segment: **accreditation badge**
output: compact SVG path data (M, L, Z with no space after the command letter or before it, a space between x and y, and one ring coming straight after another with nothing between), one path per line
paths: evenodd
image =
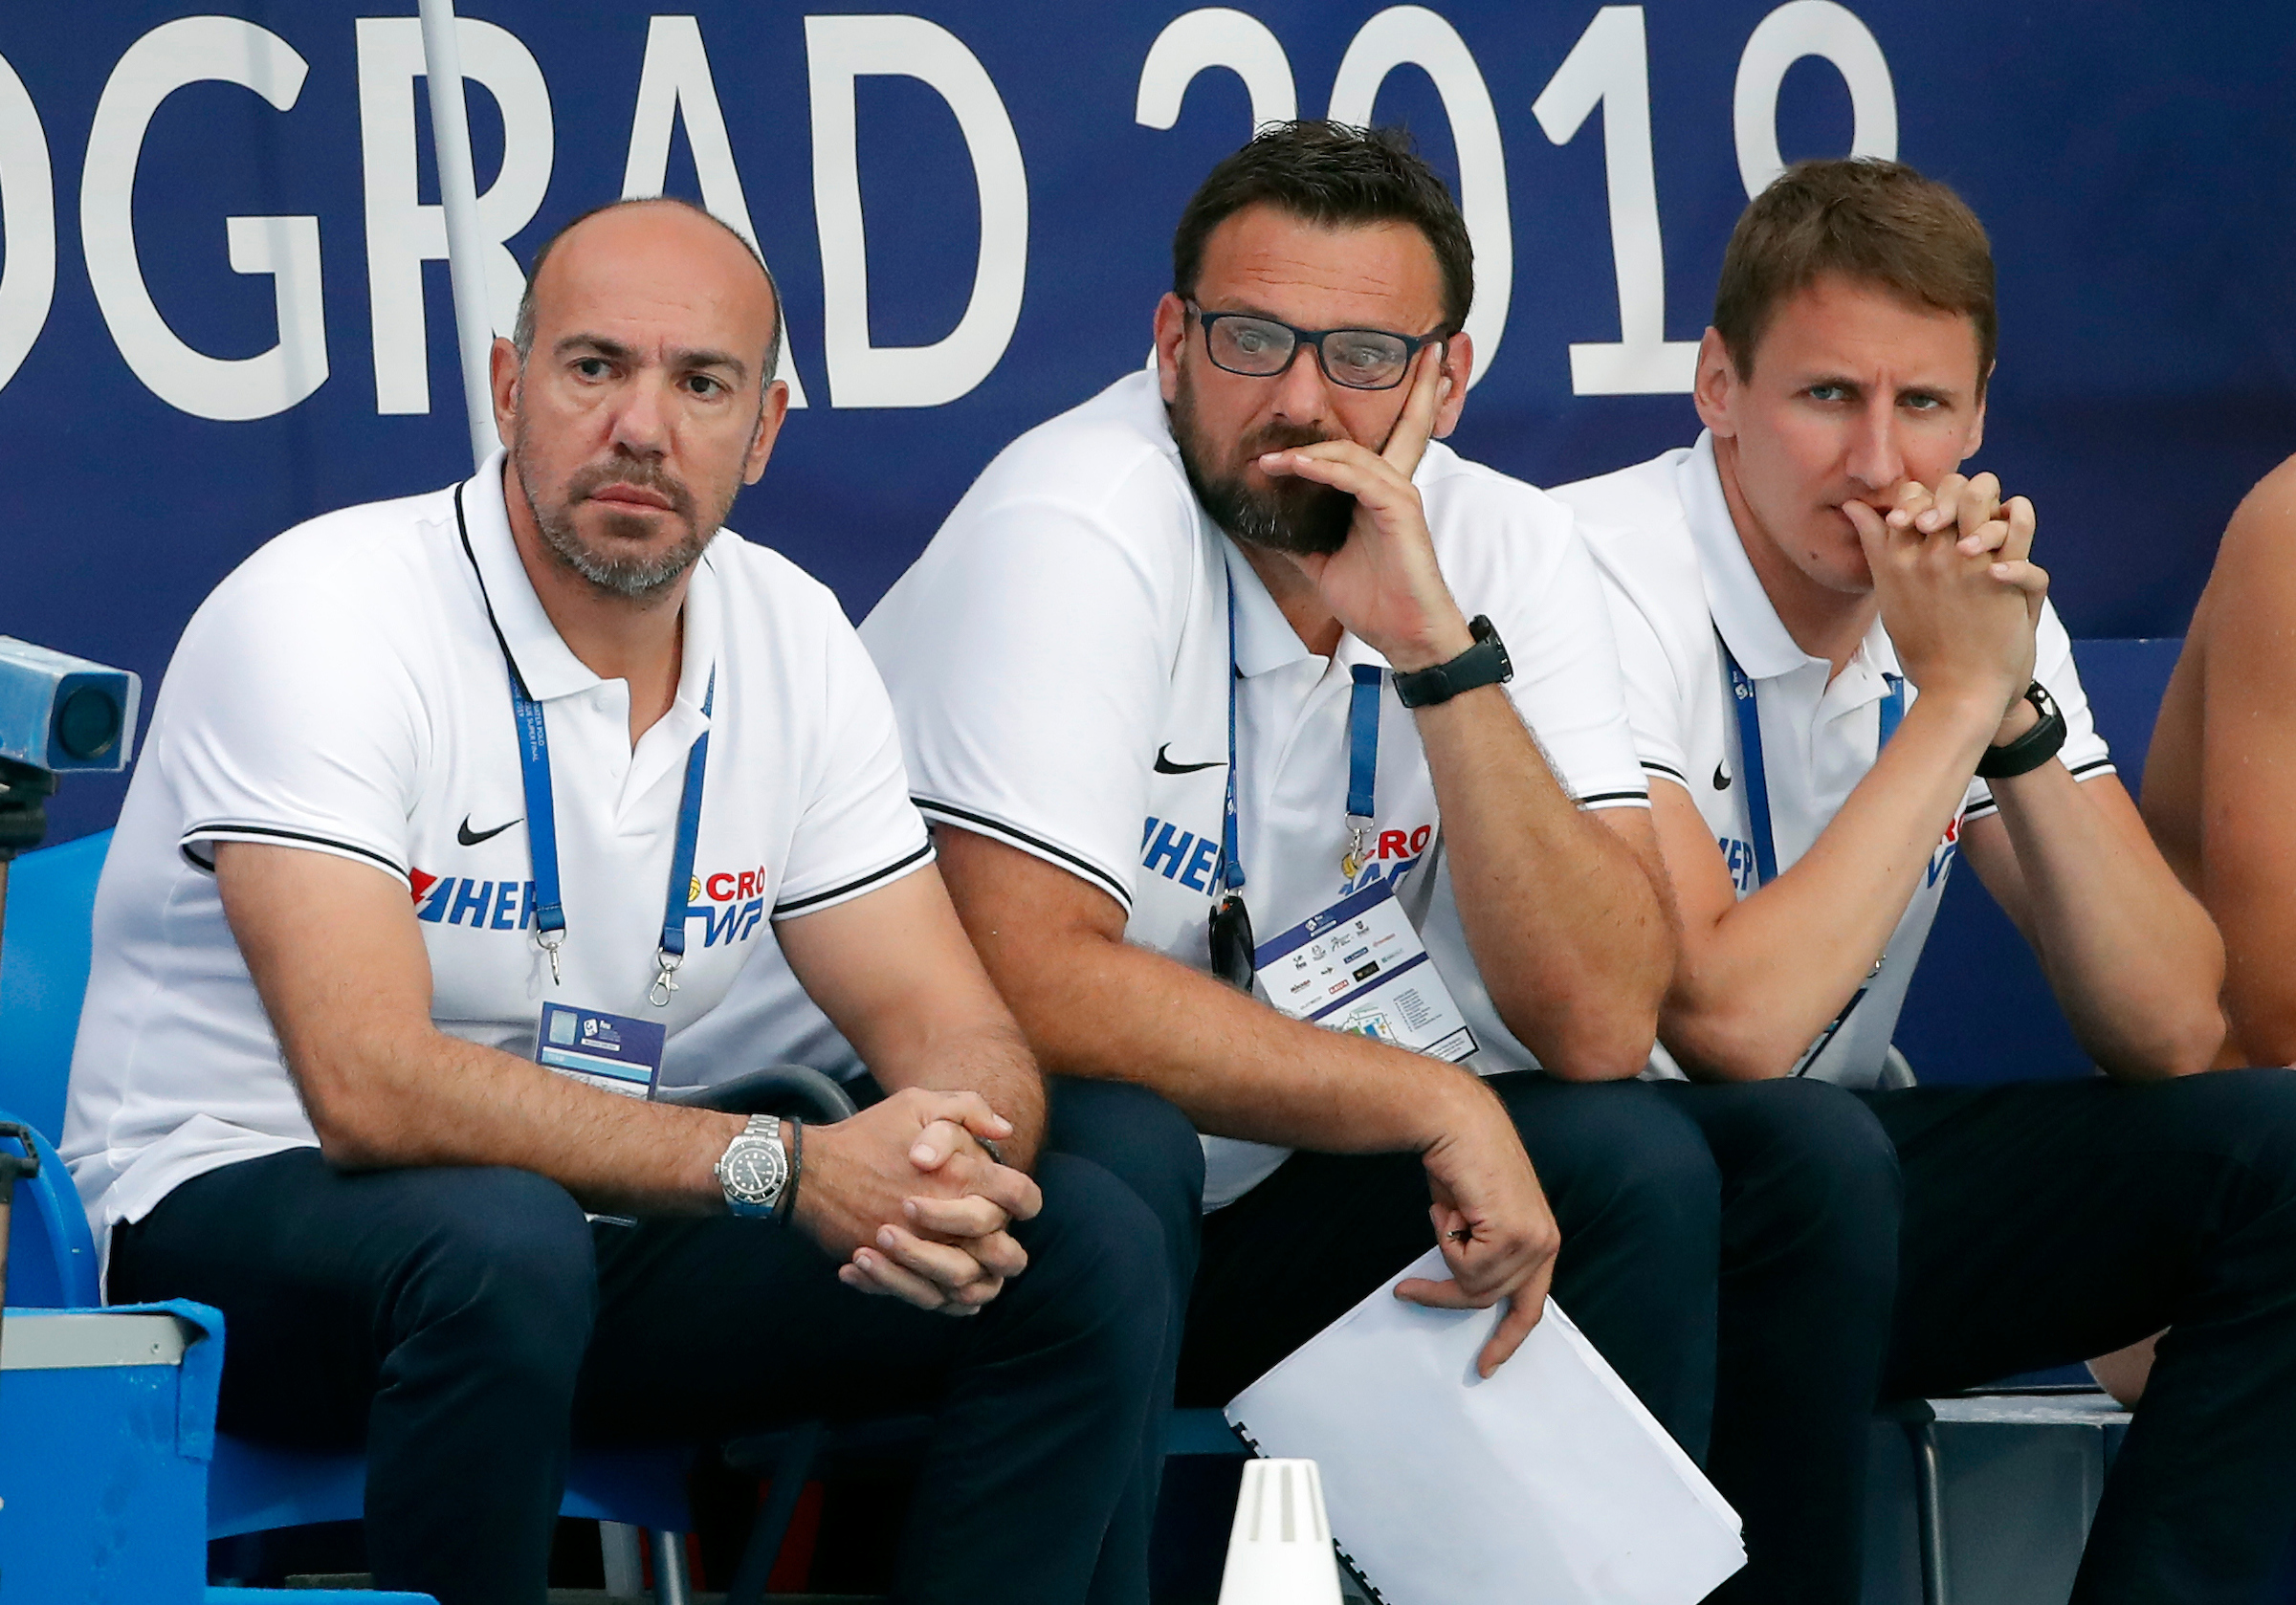
M1380 879L1257 947L1256 989L1270 1004L1288 1016L1336 1030L1350 1032L1457 1064L1480 1046L1386 879Z
M656 1087L666 1041L665 1027L656 1022L553 1002L543 1002L538 1029L536 1059L548 1068L599 1089L642 1099L650 1097Z

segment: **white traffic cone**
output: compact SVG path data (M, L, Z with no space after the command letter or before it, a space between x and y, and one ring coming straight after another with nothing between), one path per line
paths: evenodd
M1220 1605L1342 1605L1337 1570L1316 1463L1312 1460L1252 1460L1246 1463L1220 1596Z

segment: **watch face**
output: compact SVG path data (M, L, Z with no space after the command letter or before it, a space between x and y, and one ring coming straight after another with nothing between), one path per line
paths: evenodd
M787 1159L778 1141L762 1138L748 1138L736 1142L723 1159L722 1176L724 1189L730 1194L750 1202L770 1202L779 1192L786 1174Z

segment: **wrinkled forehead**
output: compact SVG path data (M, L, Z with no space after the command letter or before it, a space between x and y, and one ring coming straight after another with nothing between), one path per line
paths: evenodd
M766 277L741 242L714 222L678 207L617 209L585 222L560 241L544 261L533 289L537 341L544 348L571 332L597 334L650 355L668 350L725 349L746 353L753 368L774 334L775 305Z
M1433 248L1419 228L1402 221L1322 225L1265 203L1243 209L1221 223L1206 239L1195 297L1207 311L1254 311L1307 328L1365 327L1416 335L1431 331L1442 321L1443 277Z

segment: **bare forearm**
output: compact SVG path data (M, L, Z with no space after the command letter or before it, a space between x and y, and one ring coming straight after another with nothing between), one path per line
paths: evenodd
M1551 1072L1576 1079L1608 1079L1635 1074L1646 1060L1675 955L1671 930L1649 875L1619 835L1583 811L1564 793L1507 695L1490 686L1418 712L1418 723L1442 813L1446 856L1464 928L1483 980L1505 1022Z
M1187 967L1126 943L1083 934L1063 944L1059 954L1031 962L1016 953L989 958L1042 1064L1051 1072L1139 1084L1163 1095L1207 1133L1329 1152L1424 1151L1445 1127L1445 1112L1463 1095L1483 1095L1468 1072L1371 1040L1297 1022Z
M914 1040L879 1052L871 1062L872 1074L889 1090L916 1087L938 1091L976 1091L1013 1126L1013 1134L999 1145L1007 1164L1029 1169L1042 1145L1046 1117L1045 1081L1021 1033L1000 1007L993 1017L929 1029Z
M586 1205L660 1214L712 1214L723 1206L713 1166L744 1122L737 1115L648 1103L584 1087L532 1063L439 1033L418 1030L396 1040L370 1033L361 1038L356 1065L290 1049L289 1059L328 1158L342 1167L499 1166L529 1171L556 1180Z
M1011 1164L1027 1167L1041 1142L1045 1114L1043 1081L1014 1021L978 958L935 867L928 866L859 898L784 922L775 928L785 957L807 993L848 1038L877 1080L891 1091L905 1088L979 1093L1014 1130L1000 1145Z
M1969 776L1998 719L1998 710L1924 698L1917 702L1876 763L1806 853L1774 881L1722 910L1705 930L1685 931L1685 956L1668 998L1663 1033L1671 1050L1692 1066L1729 1080L1784 1075L1866 980L1927 871L1934 850L1959 808Z
M2218 1001L2224 976L2224 946L2205 912L2130 821L2116 824L2098 787L2118 785L2106 780L2084 785L2056 761L1992 785L2014 857L2015 887L2002 901L2018 917L2081 1044L2111 1074L2141 1078L2187 1073L2208 1067L2222 1039L2224 1024Z

